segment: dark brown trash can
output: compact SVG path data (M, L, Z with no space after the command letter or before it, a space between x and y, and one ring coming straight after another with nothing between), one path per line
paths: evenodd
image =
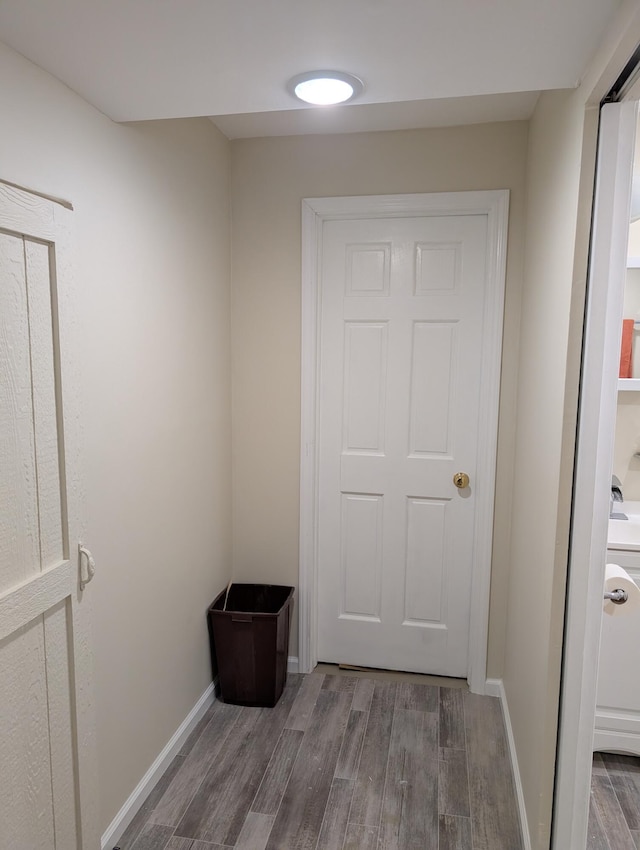
M233 583L230 589L225 610L226 588L215 600L208 610L213 659L218 671L221 694L224 702L250 706L274 706L281 695L286 681L291 610L294 588L289 586Z

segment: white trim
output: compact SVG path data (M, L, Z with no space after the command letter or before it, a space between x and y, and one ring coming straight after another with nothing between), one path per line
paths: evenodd
M636 378L618 378L618 391L640 391L640 379Z
M595 728L593 742L593 751L616 752L622 752L636 756L640 756L640 712L636 710L615 709L597 706L596 711Z
M300 505L299 640L300 672L310 672L317 663L317 514L318 346L320 251L324 221L337 219L405 217L419 215L461 215L486 214L488 218L487 249L487 284L485 308L485 346L483 352L483 389L479 422L479 442L488 448L478 454L478 508L474 532L474 558L470 620L468 678L471 691L484 694L486 670L495 483L506 260L509 192L505 190L490 191L331 198L307 198L302 201L302 349Z
M504 692L503 684L501 679L494 679L490 678L486 680L484 691L484 695L488 696L500 698Z
M106 830L101 839L101 850L109 850L117 843L141 807L160 778L168 768L170 763L180 750L186 740L215 699L215 682L212 682L206 689L147 771Z
M502 343L507 246L508 211L509 195L507 191L489 193L492 197L487 207L488 221L487 244L487 284L483 330L482 394L479 414L478 443L483 448L478 454L476 491L477 499L474 535L474 559L472 579L469 636L469 685L472 692L483 694L486 675L494 513L500 383L502 359Z
M73 206L71 202L67 200L32 189L20 185L0 178L0 184L10 187L24 193L26 193L60 205L68 210L73 211Z
M318 357L317 353L318 281L318 233L319 223L315 209L307 201L302 201L302 262L301 371L301 439L300 504L300 554L298 604L299 614L299 668L302 673L310 673L317 664L316 638L317 632L317 610L315 604L317 593L316 553L317 455L316 437L317 426Z
M299 660L297 656L288 656L287 671L289 673L299 673Z
M529 831L521 776L518 762L514 736L510 716L507 698L502 679L487 679L485 689L487 695L499 698L502 709L508 745L520 822L523 846L523 850L532 850L531 839Z
M625 732L600 731L597 728L594 734L593 748L594 752L620 753L635 756L640 756L640 737L639 733Z
M582 850L586 846L592 753L597 689L597 663L599 652L608 525L610 477L612 471L618 379L619 357L636 115L636 103L604 105L601 113L596 190L592 231L587 311L580 395L580 408L574 488L561 704L552 845L556 850Z

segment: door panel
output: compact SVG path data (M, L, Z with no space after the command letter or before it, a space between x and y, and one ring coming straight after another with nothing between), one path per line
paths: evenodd
M345 323L345 351L343 423L344 440L343 453L384 454L384 437L387 353L387 323L354 323Z
M33 436L35 448L35 466L37 474L39 540L41 570L63 561L65 547L63 543L62 504L60 470L63 464L59 449L58 420L59 392L57 388L55 359L58 342L53 333L54 317L51 299L56 297L50 272L50 250L47 244L24 240L28 309L32 392L33 400Z
M0 233L0 493L2 508L0 512L0 592L40 570L37 510L37 498L28 316L24 243L22 238Z
M42 674L45 663L45 648L42 618L38 618L20 629L0 644L1 673L0 692L0 715L3 733L0 737L0 757L4 775L12 780L0 783L0 845L4 850L21 847L48 850L54 846L54 832L51 790L52 785L49 749L49 735L46 679Z
M448 502L439 500L408 498L406 502L407 514L407 538L406 543L404 623L415 625L423 623L439 623L442 618L442 593L445 568L445 548L447 512Z
M0 185L0 248L0 763L9 781L0 783L0 850L17 848L87 850L98 846L94 800L83 811L82 796L85 792L95 797L93 731L89 700L77 697L90 691L86 608L78 587L77 562L71 559L69 541L79 528L79 479L74 425L77 421L77 383L75 379L72 311L74 300L68 273L67 211L15 189ZM69 469L76 496L72 513L68 508L66 487Z
M455 367L456 327L454 323L416 322L412 326L411 381L409 406L410 410L410 456L441 454L450 454L450 431L449 427L451 400L452 372Z
M383 561L382 539L384 508L383 496L342 493L341 540L342 591L343 597L340 613L342 619L359 619L366 618L376 622L380 622L380 596Z
M318 583L318 643L320 660L461 676L466 676L475 508L475 476L477 459L487 253L487 215L435 215L407 218L327 221L324 225L322 246L319 401ZM471 487L462 493L451 481L458 470L471 476Z

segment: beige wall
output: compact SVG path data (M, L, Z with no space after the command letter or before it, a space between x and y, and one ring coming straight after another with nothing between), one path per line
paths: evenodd
M629 234L628 256L633 257L640 257L640 220L630 223ZM640 174L640 168L635 164L634 168L635 174ZM636 161L640 166L640 158L636 159ZM640 139L640 132L638 136Z
M287 137L236 141L232 143L233 315L233 524L234 574L236 579L280 582L297 586L298 562L300 398L300 290L301 200L305 197L472 190L507 188L511 190L510 223L499 443L498 477L489 651L489 676L501 676L503 663L512 472L524 218L524 190L527 126L523 121L442 129L325 136ZM297 634L294 626L290 651L297 655Z
M626 391L619 393L616 419L614 460L613 471L621 481L625 500L640 501L640 458L635 456L640 450L640 393ZM627 268L626 277L623 314L624 318L640 320L640 267ZM629 226L628 256L635 258L640 257L640 221L634 221ZM633 336L632 377L636 378L640 377L640 337L636 331ZM634 177L637 181L640 171L640 133L637 133L634 166Z
M107 826L211 680L205 610L212 597L226 583L230 562L230 429L228 143L208 120L116 126L54 79L0 45L0 178L72 200L79 253L78 275L83 293L85 403L84 422L87 480L87 542L96 557L98 571L89 591L93 603L100 790L101 830Z
M615 436L615 446L613 471L622 482L624 500L640 501L640 458L635 456L640 450L640 392L623 391L618 394ZM628 268L626 275L623 317L640 321L640 268ZM636 378L640 377L640 338L637 332L633 336L632 376ZM632 252L639 228L640 221L630 227L629 256L639 256Z
M640 458L636 456L640 449L640 393L626 391L619 393L618 398L615 433L615 446L613 470L622 483L622 488L625 501L640 501ZM622 506L617 506L615 510L627 510Z
M567 514L570 498L575 406L573 410L573 432L565 421L565 394L569 392L575 404L575 388L568 387L567 361L570 326L578 204L583 153L584 103L574 91L542 94L531 121L527 173L526 239L518 385L517 434L514 474L512 526L504 682L513 728L533 849L548 848L552 800L568 536ZM575 288L584 290L578 280Z

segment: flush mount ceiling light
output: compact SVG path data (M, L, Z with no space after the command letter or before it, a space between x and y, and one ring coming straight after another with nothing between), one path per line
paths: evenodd
M287 85L289 92L299 99L309 104L320 106L334 105L346 102L353 99L363 91L364 86L362 81L354 75L335 71L315 71L298 74L290 80Z

